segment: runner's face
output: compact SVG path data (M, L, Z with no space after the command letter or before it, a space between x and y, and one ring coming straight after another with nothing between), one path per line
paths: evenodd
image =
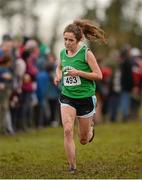
M74 34L70 32L65 32L64 35L64 42L65 48L69 51L75 51L77 48L78 43L76 39Z

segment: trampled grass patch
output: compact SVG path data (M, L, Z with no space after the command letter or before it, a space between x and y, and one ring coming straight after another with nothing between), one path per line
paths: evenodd
M105 124L97 125L96 130L96 138L93 142L89 144L84 146L80 145L78 139L77 135L75 135L75 140L77 152L77 165L78 171L74 174L70 174L67 170L68 166L64 152L63 141L63 131L62 127L54 128L48 128L41 130L36 131L36 130L30 132L26 134L18 134L12 137L8 136L0 136L0 178L35 179L52 179L50 178L66 179L73 178L71 179L79 178L77 179L86 178L92 179L103 178L142 178L142 122L132 122L128 123Z

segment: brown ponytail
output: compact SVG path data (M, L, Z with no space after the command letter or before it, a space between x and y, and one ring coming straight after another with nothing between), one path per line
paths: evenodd
M94 25L93 24L90 20L75 20L73 23L81 28L86 39L90 40L88 41L97 40L97 39L103 42L104 43L108 42L107 41L105 37L105 35L104 31L100 28Z
M107 41L104 34L104 31L98 27L94 25L93 24L90 20L76 20L71 24L69 25L65 28L64 33L66 32L70 32L74 33L75 36L78 42L79 41L82 39L83 35L86 36L84 37L90 41L96 40L100 40L101 42L106 43Z

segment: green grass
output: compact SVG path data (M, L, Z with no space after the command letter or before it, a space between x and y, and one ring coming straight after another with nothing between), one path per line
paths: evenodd
M63 131L62 127L56 128L49 128L37 131L33 131L26 134L18 134L12 137L8 136L0 136L0 178L8 178L12 179L16 178L20 179L24 178L25 179L47 179L51 178L66 179L73 178L71 179L79 178L77 179L86 178L92 179L107 178L126 178L131 179L142 178L142 126L141 122L131 123L121 124L123 123L111 124L104 124L96 126L96 140L89 144L84 146L80 145L76 134L75 139L77 154L77 163L78 171L74 174L70 174L67 170L68 166L64 152L63 143Z

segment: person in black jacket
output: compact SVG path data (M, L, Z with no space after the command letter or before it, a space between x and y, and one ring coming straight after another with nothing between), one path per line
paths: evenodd
M120 53L120 57L122 61L120 65L121 79L120 84L121 82L121 91L122 89L121 96L121 107L122 117L125 122L129 117L129 113L131 101L131 97L130 95L133 88L133 83L132 66L132 60L130 54L130 48L131 47L127 46L123 48Z

